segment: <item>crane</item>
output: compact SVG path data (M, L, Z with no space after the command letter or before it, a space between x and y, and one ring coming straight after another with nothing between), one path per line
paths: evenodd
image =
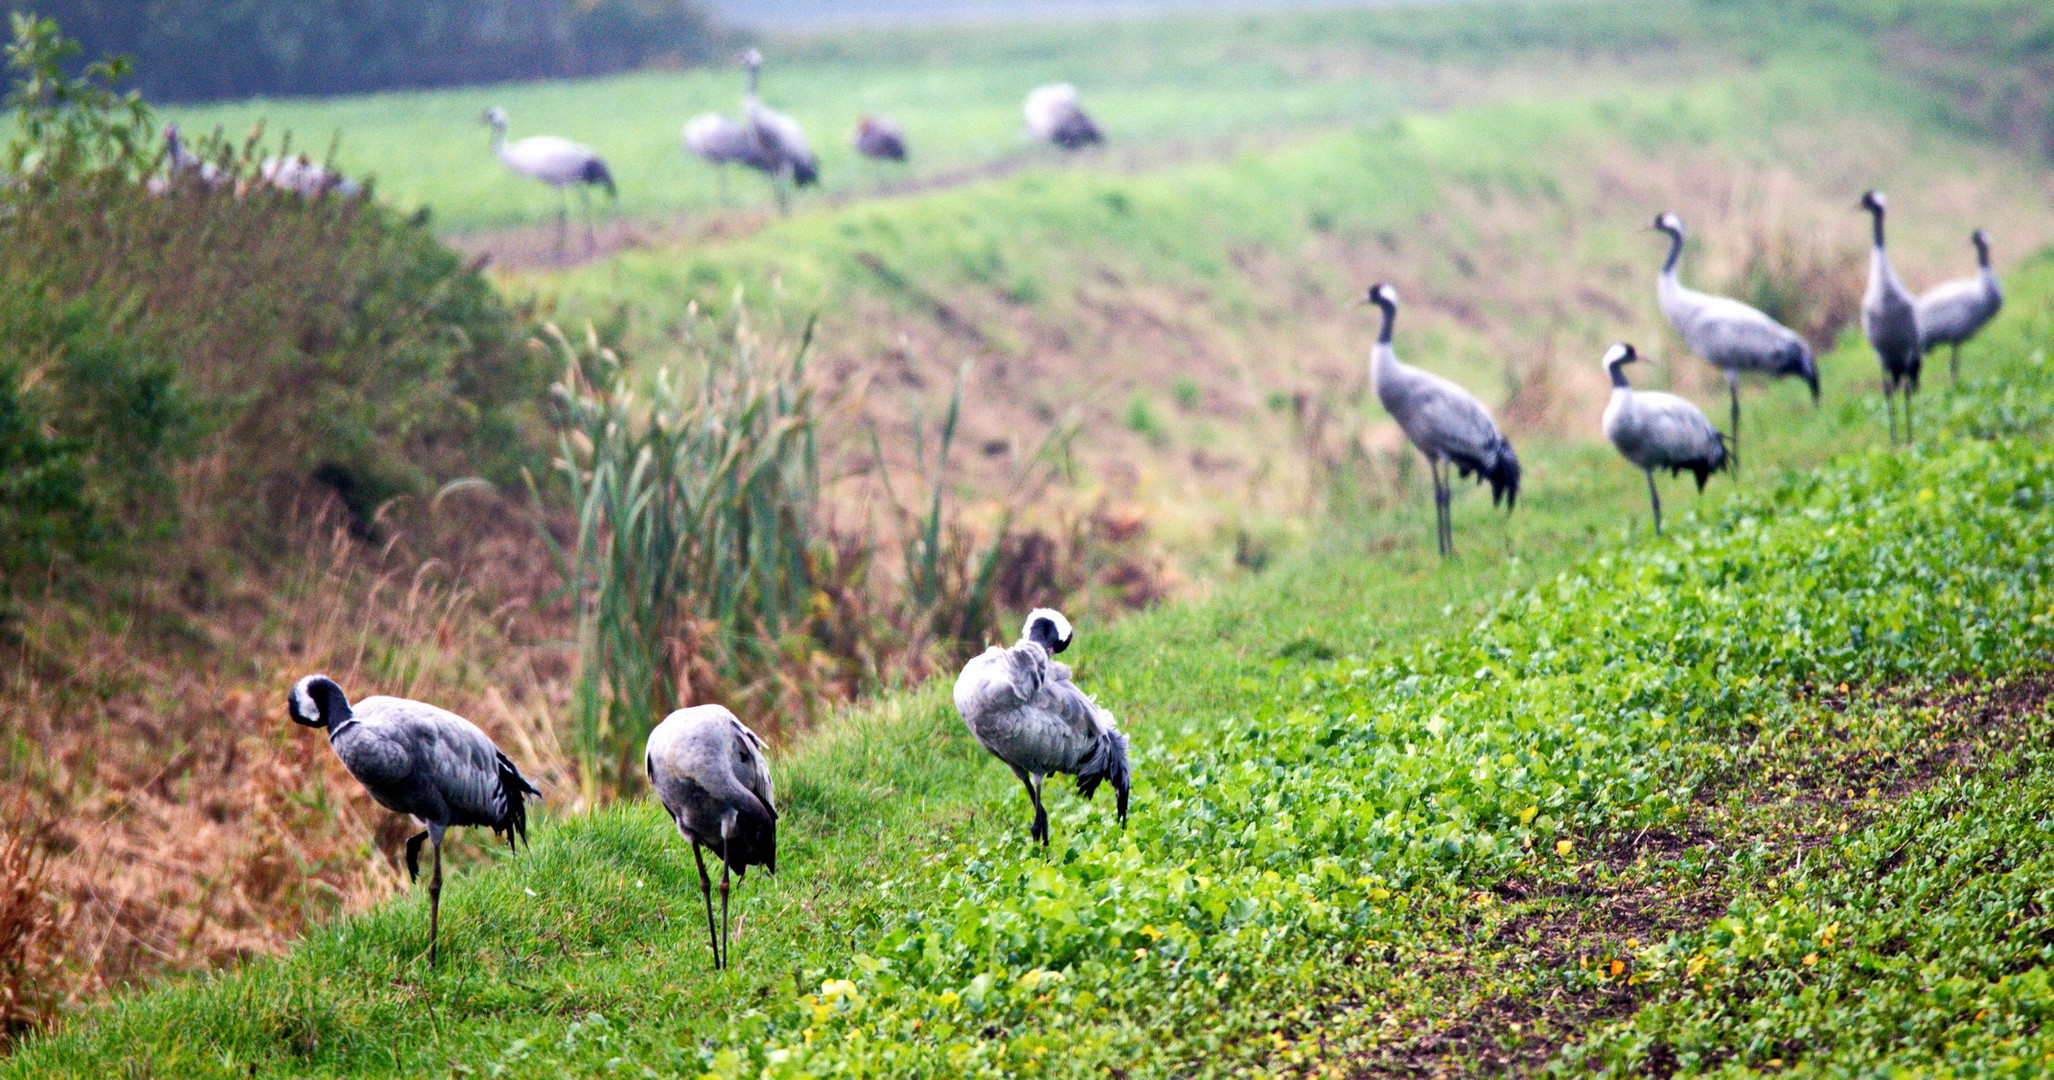
M1976 229L1970 237L1976 251L1979 271L1976 277L1943 283L1920 295L1916 302L1915 311L1920 333L1920 350L1922 354L1941 344L1950 345L1950 374L1958 382L1959 348L1982 329L2001 309L2003 297L1999 281L1990 263L1990 236L1983 229Z
M569 217L568 190L576 185L586 210L589 244L597 246L592 227L589 189L594 186L602 187L610 198L618 197L614 179L602 159L591 148L557 136L532 136L510 143L506 139L510 119L503 108L494 105L483 114L483 121L494 129L493 151L510 171L545 183L556 189L562 199L559 216L558 252L564 249Z
M762 865L768 873L775 874L777 809L763 741L724 706L710 704L674 711L652 730L645 748L645 767L653 789L683 837L691 842L699 873L716 971L729 965L728 925L730 874L743 879L749 866ZM712 885L703 860L702 849L713 851L722 862L720 930L716 936L711 903Z
M1861 310L1862 328L1878 358L1882 371L1884 393L1892 443L1897 443L1896 417L1892 399L1900 388L1904 391L1905 442L1913 439L1912 402L1918 387L1922 363L1921 338L1915 299L1897 275L1889 259L1885 242L1886 197L1873 189L1863 195L1857 207L1872 215L1872 247L1869 274Z
M1658 299L1661 310L1691 350L1723 373L1729 386L1731 443L1738 446L1740 425L1739 376L1750 371L1775 377L1796 376L1808 385L1815 405L1819 395L1818 375L1811 348L1799 335L1755 308L1734 299L1707 294L1684 287L1678 282L1677 269L1685 237L1684 224L1676 214L1665 212L1656 216L1652 228L1669 236L1670 246L1658 280Z
M541 794L481 729L459 715L420 701L376 695L352 705L339 685L325 674L301 678L289 693L289 718L300 725L324 729L334 752L347 770L382 807L417 818L425 830L406 840L405 859L411 880L419 877L418 855L424 839L432 843L430 964L435 964L439 934L439 902L442 886L441 853L445 831L453 826L484 826L505 837L511 848L526 837L526 798Z
M1661 506L1654 474L1657 469L1669 469L1672 476L1684 471L1693 472L1701 494L1709 476L1728 467L1730 462L1724 438L1695 404L1668 393L1634 391L1624 374L1623 367L1640 359L1632 344L1618 343L1609 348L1602 361L1613 388L1601 421L1605 435L1628 461L1645 471L1656 536L1661 535Z
M1073 684L1068 666L1052 658L1073 643L1073 629L1065 616L1046 608L1033 610L1025 620L1020 641L1010 648L992 646L966 664L954 685L953 698L958 712L979 744L1010 767L1027 791L1034 811L1029 837L1047 847L1050 836L1041 790L1048 774L1075 775L1079 794L1090 800L1102 782L1110 782L1115 793L1117 818L1123 826L1127 816L1131 785L1126 738L1107 711Z
M1032 139L1051 143L1066 150L1075 150L1105 141L1102 132L1081 107L1078 92L1071 83L1042 85L1029 92L1023 105L1027 133Z
M1493 506L1504 500L1508 513L1515 507L1522 470L1513 450L1483 405L1467 392L1449 380L1399 362L1391 345L1399 300L1389 283L1376 283L1365 293L1364 302L1378 307L1382 315L1381 331L1372 352L1371 377L1377 398L1428 461L1434 488L1439 553L1444 557L1453 556L1450 483L1444 469L1451 464L1462 478L1474 475L1491 486Z

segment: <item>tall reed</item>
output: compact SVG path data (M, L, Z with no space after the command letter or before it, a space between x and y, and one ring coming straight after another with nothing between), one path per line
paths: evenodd
M785 695L782 655L798 647L816 594L819 479L814 390L804 373L811 324L791 347L765 342L739 317L708 335L702 322L683 355L633 370L591 330L576 342L551 325L544 332L565 366L551 396L560 430L559 468L567 483L577 529L568 548L552 542L575 600L584 659L572 723L587 788L631 776L640 736L667 710L720 692L735 707L763 709Z

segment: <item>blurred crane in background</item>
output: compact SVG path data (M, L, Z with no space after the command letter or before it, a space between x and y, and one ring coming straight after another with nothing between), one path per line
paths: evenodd
M1076 87L1067 83L1038 86L1027 95L1023 107L1027 133L1032 139L1051 143L1066 150L1075 150L1104 141L1102 132L1082 109Z
M1728 382L1730 409L1729 441L1736 449L1739 443L1740 411L1737 386L1742 372L1758 372L1774 377L1795 376L1807 383L1815 404L1819 395L1818 375L1811 348L1799 335L1762 312L1737 300L1703 293L1679 285L1677 270L1685 235L1683 222L1677 214L1665 212L1655 218L1652 228L1667 235L1671 244L1658 279L1658 302L1663 313L1692 351L1721 371ZM1738 450L1734 451L1732 465L1737 466Z
M1857 207L1872 215L1872 248L1869 275L1861 310L1862 330L1876 353L1882 372L1886 408L1893 445L1897 442L1896 415L1892 400L1899 389L1904 391L1904 441L1911 442L1913 432L1912 403L1918 387L1922 361L1920 329L1917 320L1916 301L1896 273L1890 261L1885 242L1886 197L1880 192L1871 190L1863 195Z
M1466 391L1445 378L1398 362L1391 343L1398 304L1396 292L1389 284L1377 283L1365 295L1364 302L1377 306L1382 314L1381 329L1371 357L1371 379L1377 398L1428 461L1433 482L1439 553L1452 558L1451 485L1445 469L1452 465L1461 477L1475 476L1492 487L1493 506L1504 500L1508 513L1516 504L1522 470L1515 453L1484 406Z
M1950 345L1950 375L1958 381L1960 347L1982 329L2001 309L2003 297L1999 282L1990 262L1990 236L1979 228L1970 237L1977 254L1979 276L1942 283L1918 297L1915 310L1920 336L1920 350L1922 354L1941 344Z
M587 217L588 246L596 247L589 192L592 186L603 187L610 199L617 196L614 179L603 161L592 148L558 136L531 136L512 143L507 142L509 119L504 109L494 105L484 113L483 120L494 129L493 151L510 171L544 182L557 190L561 198L557 247L560 255L565 248L569 216L568 189L575 185L578 189Z

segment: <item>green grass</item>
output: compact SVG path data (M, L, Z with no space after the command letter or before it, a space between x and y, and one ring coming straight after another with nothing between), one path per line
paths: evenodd
M737 972L709 974L690 861L659 813L643 803L539 825L534 852L459 874L448 890L442 968L425 968L420 898L345 920L289 956L112 1002L0 1064L0 1076L102 1075L126 1060L137 1075L411 1075L415 1073L638 1070L793 1075L836 1061L880 1075L1084 1075L1115 1064L1135 1075L1186 1075L1279 1064L1316 1021L1337 1056L1474 995L1473 982L1435 977L1422 959L1475 936L1472 895L1512 876L1577 881L1556 841L1585 844L1684 819L1708 780L1765 731L1804 735L1818 686L1994 676L2045 657L2054 589L2046 446L2019 437L2044 433L2053 378L2046 356L2054 262L2015 278L2005 321L1974 351L1963 391L1934 387L1925 414L1948 413L1947 433L1902 456L1880 451L1865 349L1829 356L1826 410L1767 394L1743 492L1716 482L1705 514L1678 513L1668 542L1636 533L1638 477L1590 447L1537 448L1529 495L1509 530L1465 497L1457 529L1466 559L1442 566L1426 552L1423 506L1378 521L1214 598L1083 631L1078 674L1134 732L1138 804L1128 830L1112 829L1107 808L1056 795L1053 852L1029 847L1015 785L971 744L935 686L857 712L779 764L787 810L782 875L743 884ZM1499 989L1575 977L1520 965L1512 952L1478 963ZM1978 949L1976 933L1933 933L1935 949ZM1631 1057L1640 1042L1600 1038L1598 1049ZM1701 1041L1737 1021L1695 1017Z
M1581 5L1567 18L1556 4L1473 4L1422 9L1155 16L1096 23L1033 22L994 33L958 27L827 32L766 41L765 100L801 121L822 161L825 191L838 197L869 193L884 180L949 180L980 169L1056 160L1060 154L1023 144L1019 108L1027 89L1048 81L1074 81L1108 133L1113 164L1155 163L1166 155L1225 152L1290 133L1359 126L1435 88L1423 72L1484 71L1616 51L1676 59L1730 51L1736 36L1749 39L1748 51L1799 38L1852 41L1740 7L1729 10L1673 3ZM290 131L297 149L334 156L345 173L375 176L382 197L406 208L431 207L440 228L456 232L549 221L558 204L546 187L509 175L492 156L479 113L494 103L510 110L513 137L547 133L574 138L598 149L621 183L620 215L638 218L714 210L722 205L715 175L682 152L678 133L685 120L704 111L738 114L742 80L737 70L714 68L569 82L166 109L191 134L218 130L237 142L259 121L274 135ZM915 161L904 175L873 170L848 146L855 119L866 111L893 115L907 127ZM753 176L730 177L733 200L767 208L770 194Z

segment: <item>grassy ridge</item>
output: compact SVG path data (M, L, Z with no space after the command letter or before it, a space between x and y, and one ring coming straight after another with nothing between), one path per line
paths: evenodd
M1075 81L1114 144L1114 162L1151 161L1170 149L1234 147L1289 131L1353 126L1446 85L1452 72L1630 52L1669 60L1747 39L1749 50L1821 38L1855 50L1855 41L1742 7L1728 9L1674 1L1648 4L1587 3L1568 16L1559 5L1508 3L1342 11L1177 14L1088 23L1039 22L985 34L960 28L835 31L772 40L764 98L802 123L821 158L826 192L843 196L872 190L882 178L849 147L849 133L861 112L889 113L906 125L915 155L911 179L937 179L1043 157L1020 140L1020 103L1028 88L1048 81ZM237 141L256 122L293 134L300 149L323 155L334 142L337 162L348 174L376 176L383 196L403 207L430 206L442 229L460 231L548 221L557 203L544 187L509 175L492 157L478 114L491 104L510 110L514 137L548 132L574 138L597 148L622 182L620 212L632 218L712 210L722 205L714 173L685 157L678 140L682 122L699 112L739 112L740 72L718 67L572 82L377 95L321 101L285 100L166 110L191 133L219 129ZM770 196L751 176L734 176L731 197L765 207Z
M1686 818L1700 787L1756 730L1801 734L1815 726L1811 690L1844 679L1920 682L1956 673L1994 674L2043 657L2054 636L2054 542L2044 510L2050 450L2021 436L2045 431L2052 263L2019 280L1999 339L1977 351L1985 376L1945 400L1949 433L1903 457L1872 451L1729 498L1707 526L1587 562L1586 536L1617 535L1622 503L1556 492L1522 511L1520 561L1431 566L1418 547L1308 561L1198 606L1143 617L1084 641L1079 676L1127 719L1137 737L1138 813L1122 834L1100 808L1057 797L1056 847L1046 862L1026 845L1015 794L967 742L936 689L888 702L787 764L787 874L744 886L741 971L709 978L689 865L657 815L641 805L544 827L534 853L454 882L441 971L421 967L418 901L345 922L288 958L119 1003L10 1059L0 1075L95 1074L123 1057L166 1075L243 1075L251 1063L307 1076L608 1069L616 1058L663 1072L798 1075L837 1065L893 1075L1085 1074L1113 1064L1140 1076L1222 1072L1374 1047L1394 1023L1443 1011L1476 991L1468 981L1431 979L1425 959L1474 941L1473 893L1511 875L1576 882L1579 844ZM1868 432L1867 409L1847 429L1834 412L1789 416L1750 462L1752 486L1770 466ZM1569 450L1536 454L1537 476L1624 469L1600 456ZM1855 394L1865 353L1829 357L1835 397ZM1497 980L1590 982L1589 974L1525 971L1500 957ZM1538 572L1546 585L1484 609L1476 601Z

